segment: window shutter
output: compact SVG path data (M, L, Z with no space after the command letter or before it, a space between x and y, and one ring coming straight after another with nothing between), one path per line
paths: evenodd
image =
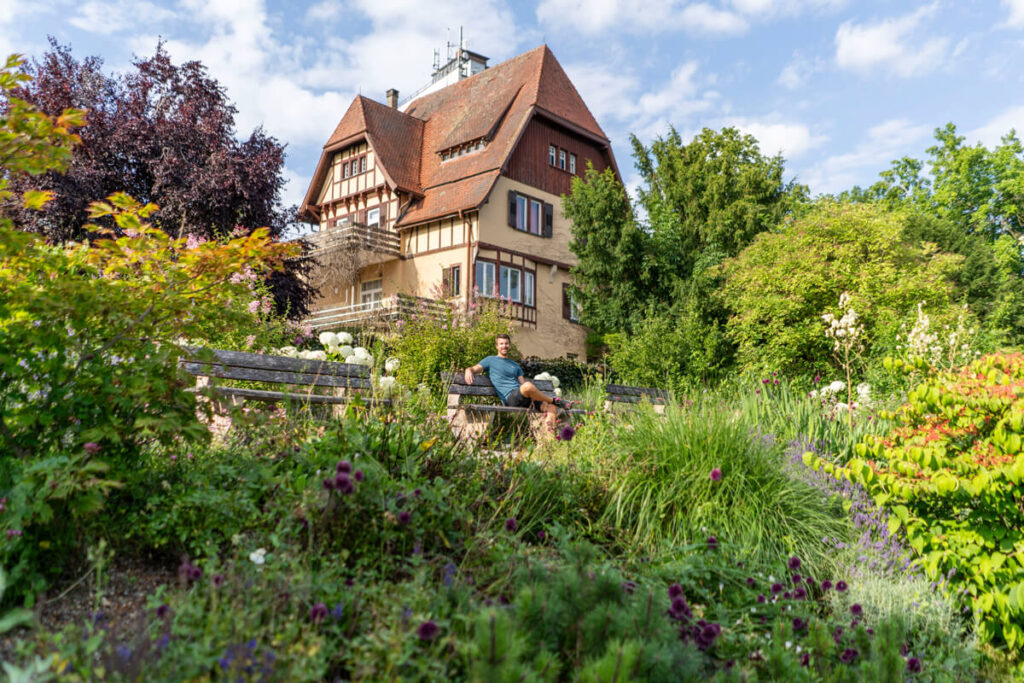
M549 238L553 235L553 204L544 203L544 221L542 235Z
M442 290L445 296L452 296L452 269L448 267L442 269Z
M569 320L571 316L571 306L569 294L569 283L563 283L562 288L562 315L564 319Z
M508 212L508 225L513 228L517 227L516 214L517 203L516 200L516 194L514 191L510 190L508 194L508 201L509 205Z

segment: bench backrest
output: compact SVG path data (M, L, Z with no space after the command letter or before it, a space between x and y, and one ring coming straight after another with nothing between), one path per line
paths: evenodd
M616 384L608 384L606 387L607 401L625 403L637 403L647 400L656 405L667 403L669 396L668 392L662 389Z
M466 385L463 373L455 372L441 372L442 383L448 387L447 394L452 395L487 397L498 398L498 393L488 377L480 374L475 374L473 385ZM554 386L550 380L534 380L530 380L542 392L550 395L554 395Z
M189 357L183 357L178 366L190 374L228 379L308 386L329 387L370 388L369 370L367 366L329 361L309 360L262 354L212 349L189 348Z

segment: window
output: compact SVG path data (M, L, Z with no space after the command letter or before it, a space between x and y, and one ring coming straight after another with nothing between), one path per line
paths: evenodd
M528 217L527 215L528 199L521 195L516 195L516 220L515 227L520 230L527 231L528 229Z
M566 150L559 150L559 163L558 165L561 170L566 170Z
M578 303L572 295L568 283L563 283L562 287L563 301L563 318L570 320L572 322L579 322L580 316L580 308Z
M475 265L475 284L478 291L482 296L493 297L495 294L495 264L488 262L478 261Z
M360 172L365 172L366 170L366 157L364 156L360 158ZM573 155L573 163L575 159Z
M367 210L366 219L367 225L372 226L379 226L380 222L380 208L375 208Z
M549 165L554 166L556 162L556 147L550 144L549 149Z
M534 297L535 277L534 273L528 271L524 271L523 302L526 306L534 306L535 296Z
M449 296L459 296L461 289L461 265L454 265L449 270L448 286L447 288Z
M576 154L569 154L569 172L575 175L576 171Z
M500 286L499 293L501 297L516 302L522 302L521 281L521 270L513 267L501 266L500 273Z
M541 234L543 203L536 200L530 200L529 232L537 235Z
M342 163L342 177L344 178L348 178L349 174L349 166L347 162Z
M362 282L360 292L360 303L365 305L370 308L379 308L383 299L383 279L378 279L372 281Z

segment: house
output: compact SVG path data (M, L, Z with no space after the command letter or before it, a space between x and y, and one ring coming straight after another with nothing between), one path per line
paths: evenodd
M322 267L316 283L321 295L311 321L319 328L338 327L376 314L399 314L414 301L445 299L469 311L475 294L508 300L515 323L513 341L526 356L583 358L586 332L568 295L569 269L577 262L569 247L571 227L562 214L560 195L570 193L572 177L582 176L589 163L599 171L609 167L618 173L608 139L548 47L544 45L488 69L487 58L460 47L451 61L435 71L434 81L400 110L397 91L389 89L385 104L357 95L327 141L303 203L303 213L319 226L312 238Z

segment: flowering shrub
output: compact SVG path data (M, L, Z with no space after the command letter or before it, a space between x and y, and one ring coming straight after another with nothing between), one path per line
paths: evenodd
M981 637L1017 648L1024 645L1024 567L1015 555L1024 547L1024 522L1018 485L1024 478L1024 402L1024 354L982 356L958 373L936 373L909 393L907 403L895 413L896 427L886 436L865 437L855 448L856 457L842 468L808 452L803 458L811 467L861 484L879 505L887 505L920 558L921 565L933 581L948 579L948 591L975 612Z

